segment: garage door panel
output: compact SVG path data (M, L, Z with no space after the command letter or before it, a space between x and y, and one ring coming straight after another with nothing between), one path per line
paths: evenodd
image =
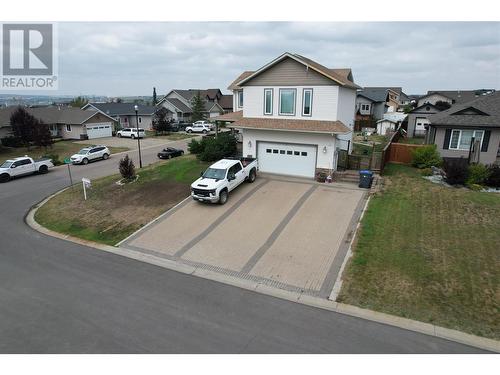
M317 146L295 144L277 143L266 142L258 141L258 150L259 170L263 172L289 175L305 177L314 177L315 173Z
M99 138L106 137L111 137L112 135L112 125L109 123L105 123L103 124L90 124L86 125L87 135L89 139Z

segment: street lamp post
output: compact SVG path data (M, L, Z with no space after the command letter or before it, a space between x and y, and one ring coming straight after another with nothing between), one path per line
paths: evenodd
M137 137L138 145L139 161L139 165L141 169L142 167L142 159L141 155L140 138L139 128L138 113L138 106L136 105L134 106L136 117L136 121Z

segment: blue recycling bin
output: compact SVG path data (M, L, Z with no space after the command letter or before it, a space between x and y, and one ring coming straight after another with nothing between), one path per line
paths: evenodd
M367 189L371 188L372 183L373 179L373 172L369 170L360 170L359 173L360 177L359 184L358 186L361 188L367 188Z

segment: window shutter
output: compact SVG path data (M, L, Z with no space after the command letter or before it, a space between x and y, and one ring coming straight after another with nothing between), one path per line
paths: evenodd
M490 130L486 130L484 134L483 141L481 149L481 152L486 152L488 151L488 147L490 138L490 135L491 131Z
M446 129L445 134L443 146L443 149L447 150L448 148L449 150L449 146L452 130L453 129Z

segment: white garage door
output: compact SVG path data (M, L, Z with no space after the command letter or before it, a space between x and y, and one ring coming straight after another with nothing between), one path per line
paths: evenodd
M315 173L317 146L263 142L258 142L258 154L259 170L263 172L305 177L314 177Z
M90 139L106 137L111 137L112 135L112 127L111 123L101 123L97 124L90 124L86 125L88 138Z

